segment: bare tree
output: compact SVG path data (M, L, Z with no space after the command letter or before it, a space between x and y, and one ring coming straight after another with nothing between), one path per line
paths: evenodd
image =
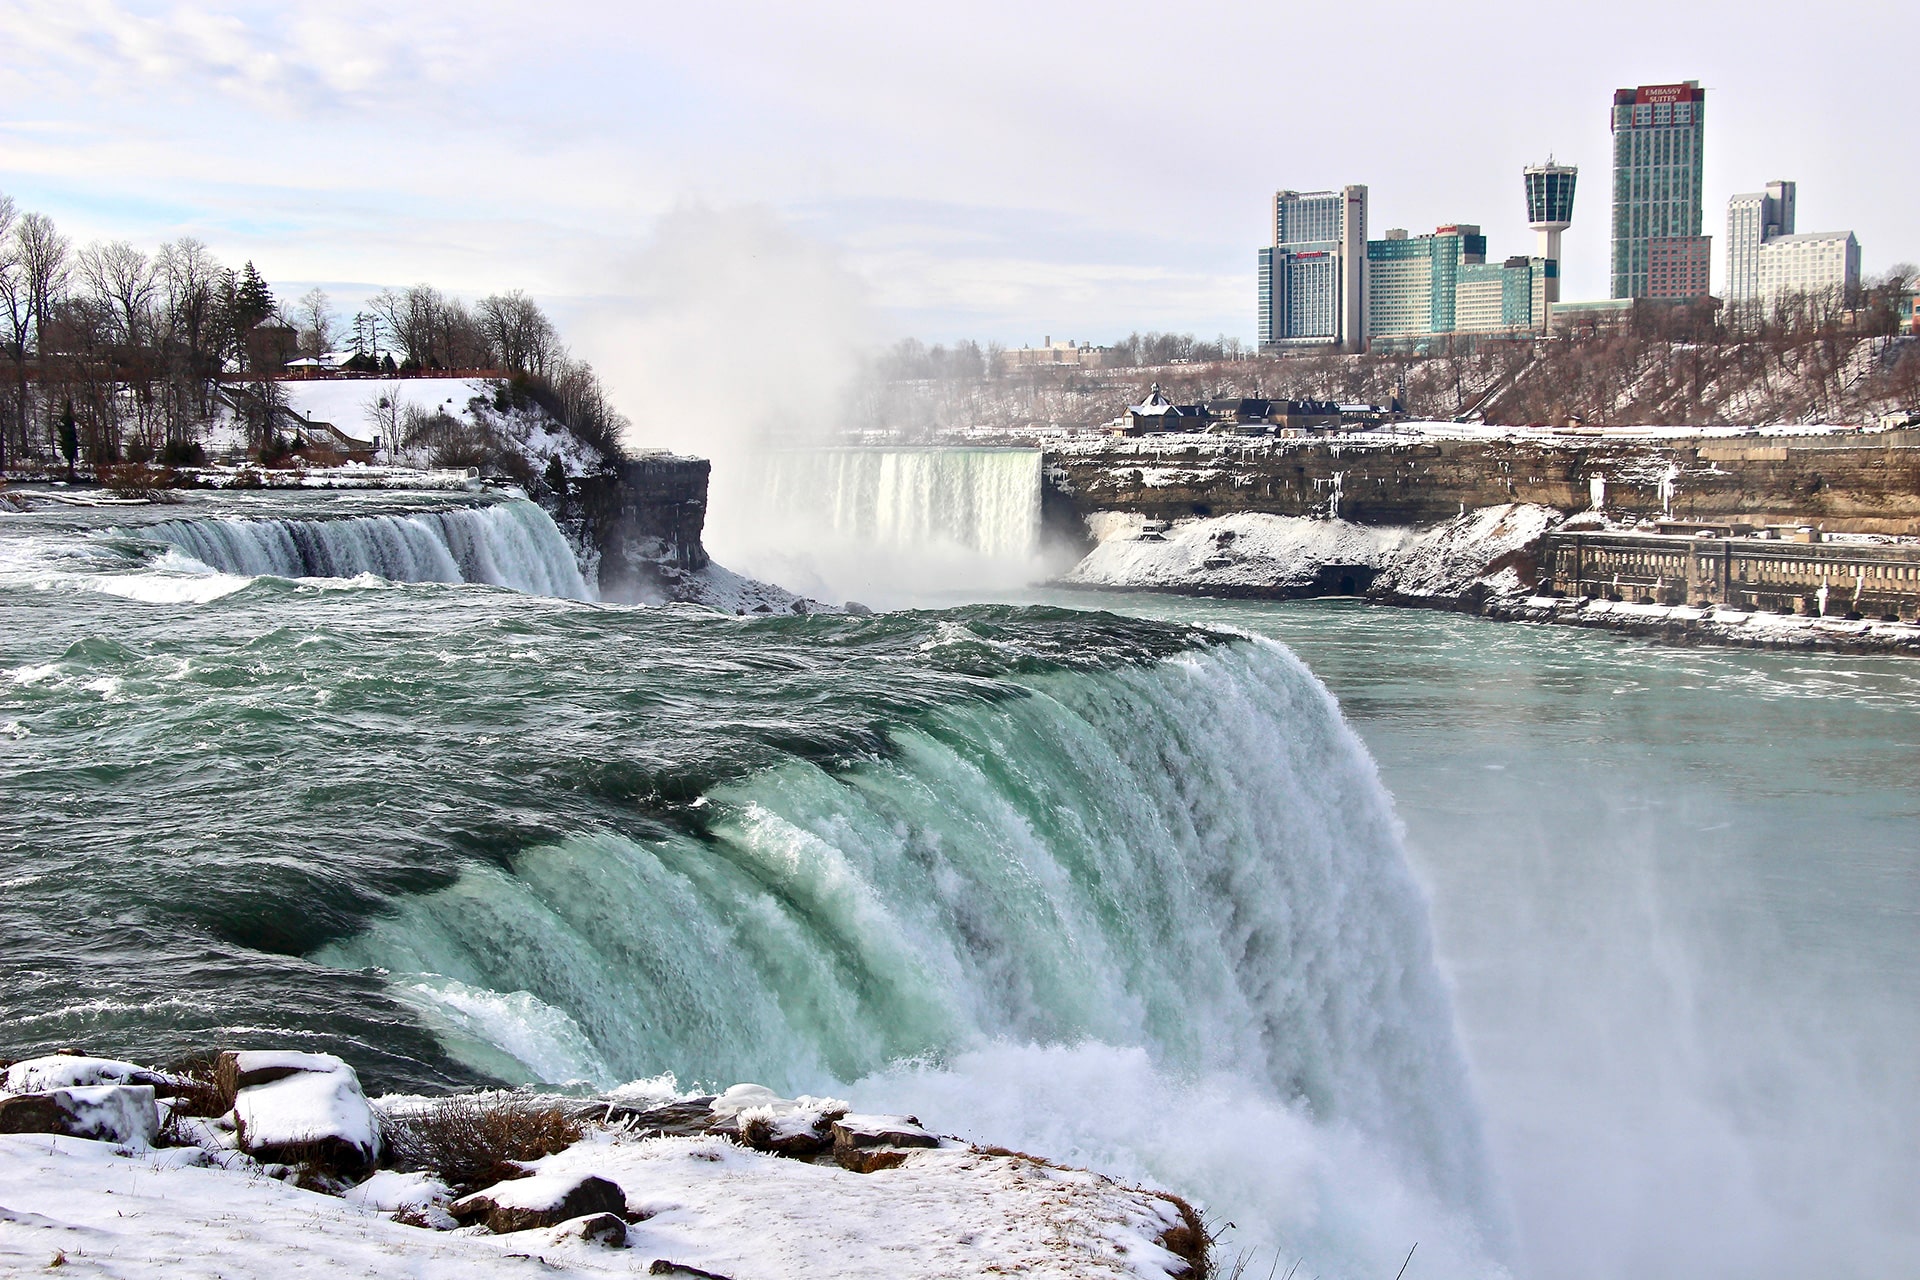
M16 395L7 418L0 422L0 476L5 472L9 449L17 441L20 448L24 448L28 410L25 354L30 334L30 313L13 232L18 209L11 197L0 195L0 342L16 374Z
M396 388L388 386L378 390L363 403L363 412L375 429L377 440L390 463L395 459L403 443L403 426L404 418Z
M170 389L167 430L169 442L182 446L189 445L189 422L210 412L212 388L220 364L216 338L218 300L224 273L218 261L201 241L184 237L162 248L157 258L163 296L164 321L167 331L167 373Z
M29 213L19 219L14 228L13 246L20 272L37 361L44 375L49 356L46 336L55 307L64 294L70 273L69 254L70 242L59 234L52 219L40 213ZM52 424L49 416L48 427L50 445Z
M445 296L429 284L422 283L400 290L384 290L369 300L368 307L380 319L395 342L399 344L407 364L419 367L433 367L442 364L435 342L441 333L441 313L446 307Z
M299 344L303 353L310 356L319 356L333 349L336 336L337 322L329 297L322 289L315 287L300 297L294 305L291 321L299 333Z
M108 315L117 341L129 347L137 345L146 337L158 284L155 264L126 240L92 244L75 256L80 277Z
M476 307L477 317L501 366L518 373L545 375L558 352L557 334L553 326L536 303L522 291L515 290L508 293L491 295L481 300Z

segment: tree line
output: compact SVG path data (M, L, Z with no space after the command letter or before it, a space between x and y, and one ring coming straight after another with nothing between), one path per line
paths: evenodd
M871 363L871 374L882 382L931 381L969 382L996 380L1017 368L1002 343L962 340L949 345L937 343L930 346L910 336L877 353ZM1251 359L1257 352L1236 338L1224 335L1207 341L1190 334L1153 332L1135 332L1099 350L1099 368L1131 368Z
M206 426L223 409L245 421L253 449L272 449L280 395L273 379L291 357L337 353L349 368L365 371L495 370L607 457L617 457L626 425L590 365L571 356L539 305L520 290L489 295L470 305L427 284L382 291L344 324L325 292L315 288L289 304L280 301L250 260L237 269L224 265L200 240L182 236L149 253L122 239L75 246L46 214L21 211L12 198L0 193L0 365L4 366L5 394L0 395L0 470L57 457L94 464L156 460L176 464L197 460Z

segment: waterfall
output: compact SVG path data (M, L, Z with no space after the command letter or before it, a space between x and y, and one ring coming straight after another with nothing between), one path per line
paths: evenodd
M320 519L215 517L173 520L120 532L169 545L210 568L233 574L295 578L344 578L367 574L399 582L485 583L528 593L578 599L594 598L566 541L547 513L531 501L517 499L480 506L397 514Z
M762 462L764 498L773 512L802 524L812 524L835 536L889 550L953 547L1000 559L1025 559L1035 554L1040 528L1041 453L1029 449L920 449L831 449L783 451L767 455Z
M826 599L856 598L886 607L918 603L956 591L990 594L1019 588L1047 573L1040 563L1042 455L1033 449L829 448L773 451L716 471L707 544L719 561L751 575Z
M1098 1135L1151 1118L1117 1115L1102 1090L1191 1099L1202 1086L1218 1095L1179 1143L1206 1147L1221 1177L1181 1173L1230 1205L1271 1181L1276 1199L1235 1213L1299 1213L1308 1183L1351 1141L1397 1172L1365 1208L1349 1203L1283 1236L1380 1266L1367 1241L1392 1240L1408 1203L1431 1201L1472 1222L1497 1221L1468 1080L1432 947L1424 899L1405 862L1396 821L1370 759L1320 684L1280 646L1245 640L1146 665L1023 676L1017 697L942 709L892 731L889 754L836 772L796 759L709 793L711 820L698 837L582 833L523 852L511 868L473 867L449 888L401 900L387 916L314 958L349 969L379 969L458 1056L508 1079L624 1079L668 1070L710 1085L751 1078L790 1091L857 1081L878 1092L901 1061L924 1073L899 1098L966 1095L954 1111L1005 1109L1008 1071L1035 1092L1083 1092L1064 1112L1057 1097L1024 1113L1050 1145L1100 1150ZM1339 1215L1383 1216L1349 1240ZM1431 1224L1409 1238L1445 1253ZM1061 1139L1068 1122L1095 1136Z

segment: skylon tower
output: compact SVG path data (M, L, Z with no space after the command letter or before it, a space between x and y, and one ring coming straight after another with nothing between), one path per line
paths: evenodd
M1538 234L1538 257L1554 265L1546 273L1547 302L1559 302L1559 267L1561 260L1561 236L1571 223L1578 167L1557 164L1550 157L1544 164L1530 165L1524 171L1529 223Z

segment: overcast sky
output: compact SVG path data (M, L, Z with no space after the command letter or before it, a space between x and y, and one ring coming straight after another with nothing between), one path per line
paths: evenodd
M1799 180L1801 230L1854 229L1869 272L1920 254L1920 146L1914 139L1920 8L1913 0L1563 3L1063 4L444 3L173 6L109 0L0 0L0 191L53 216L74 239L201 237L229 262L252 258L282 292L323 281L344 298L368 287L428 280L466 296L521 285L567 316L607 316L644 292L649 237L665 212L714 209L723 230L747 210L790 231L742 244L742 270L781 288L783 249L838 257L888 333L1036 342L1044 335L1100 340L1149 327L1253 337L1254 265L1273 189L1369 184L1373 230L1478 221L1494 255L1530 252L1518 171L1548 153L1582 168L1567 256L1567 297L1605 296L1608 100L1614 87L1696 78L1708 88L1706 189L1717 285L1726 196L1783 176Z

